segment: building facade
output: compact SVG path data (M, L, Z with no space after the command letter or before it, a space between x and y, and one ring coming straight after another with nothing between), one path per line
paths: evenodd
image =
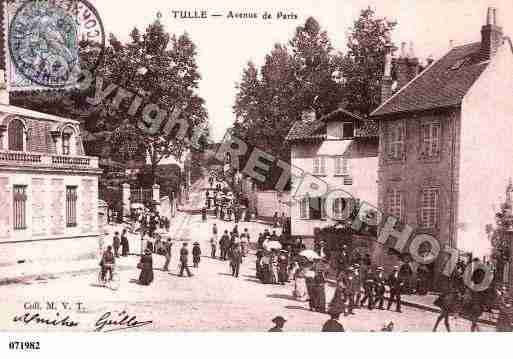
M500 204L504 186L513 172L513 107L510 99L513 92L513 60L511 43L503 38L502 30L496 23L496 9L488 9L487 23L481 29L482 38L480 42L454 47L445 55L414 77L373 112L371 116L379 125L379 135L378 208L387 215L392 215L414 228L416 233L429 233L439 240L442 247L446 246L472 252L476 256L488 255L490 247L486 230L487 225L494 223L494 215ZM376 249L375 260L382 263L387 260L380 247ZM390 66L386 65L383 86L390 85ZM436 265L441 267L446 258L440 256ZM392 93L385 87L381 93ZM387 64L392 60L388 54Z
M100 234L98 219L98 179L100 172L97 158L85 156L81 139L78 122L5 104L0 104L0 265L29 261L88 258L97 253Z
M291 145L291 161L293 175L291 195L291 231L293 236L306 237L313 237L317 230L335 223L334 219L344 217L344 211L348 205L348 200L360 200L376 204L377 197L378 139L375 129L361 118L342 109L339 109L317 120L313 112L305 113L301 121L296 122L289 132L287 139ZM307 182L317 183L315 187L321 190L305 190ZM294 179L296 172L301 172L301 183ZM334 190L340 190L332 195L326 193Z

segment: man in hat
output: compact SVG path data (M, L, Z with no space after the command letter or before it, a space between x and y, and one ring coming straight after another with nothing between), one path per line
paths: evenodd
M321 332L345 332L343 325L339 322L340 315L340 311L330 311L330 319L326 321L322 328Z
M286 321L282 316L276 316L272 321L275 325L274 327L268 330L268 332L283 332L283 328Z
M201 256L201 250L200 245L198 242L194 242L193 245L192 253L193 255L193 264L194 268L198 268Z
M232 276L238 278L239 275L240 265L242 262L242 254L240 246L238 242L235 242L232 247L230 251L230 263L232 271Z
M117 259L119 256L119 250L121 242L119 235L119 232L116 231L114 236L113 239L113 244L112 246L114 250L114 255Z
M393 271L388 278L388 284L390 288L390 296L388 301L387 310L391 310L390 309L394 300L396 304L396 312L401 312L401 291L404 284L400 275L399 274L399 270L398 266L394 266Z
M381 266L376 269L377 273L374 279L374 287L375 299L372 307L376 307L376 305L379 304L377 307L380 311L384 309L384 299L386 279L384 274L384 270Z
M168 271L171 258L171 249L172 245L171 238L167 238L167 240L164 244L164 250L165 262L163 267L163 271Z
M360 265L358 264L354 264L353 267L353 282L354 302L353 302L355 307L359 309L361 299L362 283L362 277L360 271Z
M344 291L344 295L345 297L343 302L348 303L347 314L355 314L353 311L355 304L354 300L355 296L354 287L355 289L355 283L354 285L355 280L354 271L353 273L354 267L350 266L347 271L347 275L345 278L347 284L346 285L346 290Z
M180 271L179 276L183 276L184 269L185 270L190 278L192 275L188 267L188 253L189 253L187 248L188 242L184 242L182 247L180 251Z
M367 274L364 283L363 281L364 295L360 303L360 306L364 307L366 300L367 302L367 306L370 311L374 308L374 297L375 279L374 274L370 268L367 270Z

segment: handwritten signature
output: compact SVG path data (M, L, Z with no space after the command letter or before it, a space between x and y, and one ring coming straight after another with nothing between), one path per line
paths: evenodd
M30 313L24 313L26 314L14 316L13 321L16 322L20 322L25 325L34 324L40 324L48 326L55 326L74 327L78 326L79 322L74 321L67 315L61 318L59 313L55 313L55 318L51 319L42 317L37 313L34 314Z
M140 327L146 326L152 324L153 320L143 321L137 320L137 316L128 314L124 309L115 316L110 311L103 314L95 323L95 332L109 332ZM69 315L61 317L60 313L57 312L53 318L44 317L37 313L27 313L20 315L16 315L13 319L14 322L18 322L25 325L34 324L38 324L48 326L77 327L80 323L71 319Z
M113 319L111 312L107 312L102 315L96 322L94 331L99 332L110 332L114 331L134 328L146 326L152 324L153 322L152 320L146 321L138 321L136 316L128 314L125 310L118 313L117 318Z

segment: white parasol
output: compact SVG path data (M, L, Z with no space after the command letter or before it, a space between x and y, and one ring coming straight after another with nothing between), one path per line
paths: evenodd
M300 252L299 255L304 257L308 259L309 260L321 259L321 256L316 252L312 250L308 249Z
M263 243L263 247L267 250L278 249L278 250L282 248L282 245L277 241L267 241Z

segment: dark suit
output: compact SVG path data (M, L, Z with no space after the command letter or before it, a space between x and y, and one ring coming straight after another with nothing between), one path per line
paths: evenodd
M384 303L385 285L386 280L383 274L379 275L378 274L375 278L374 286L375 300L373 304L373 308L374 307L379 303L378 308L380 309L384 309Z
M401 291L403 284L402 279L397 271L394 271L388 278L388 284L390 288L390 296L388 301L387 310L390 310L391 306L394 301L396 302L396 311L399 312L401 311Z
M179 275L182 276L183 276L184 269L187 272L188 276L192 276L192 275L187 265L188 263L188 255L189 253L187 248L181 248L180 253L180 271Z

